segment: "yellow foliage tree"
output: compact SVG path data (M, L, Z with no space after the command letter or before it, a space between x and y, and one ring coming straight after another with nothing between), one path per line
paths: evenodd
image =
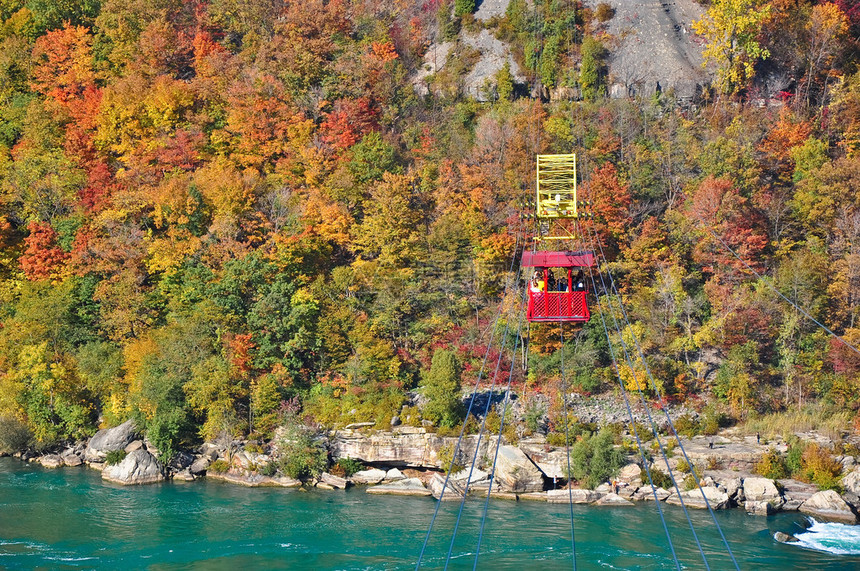
M703 53L705 66L712 61L717 66L718 86L721 92L731 94L736 93L743 89L754 76L754 63L760 59L766 59L771 53L760 45L757 38L763 24L770 12L770 5L760 0L715 0L701 20L693 22L693 29L699 34L705 37L708 43Z

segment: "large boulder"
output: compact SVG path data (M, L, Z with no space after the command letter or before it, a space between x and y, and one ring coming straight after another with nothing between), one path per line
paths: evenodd
M724 509L729 507L729 498L726 493L713 486L704 486L704 487L682 492L680 496L675 492L665 500L668 504L681 505L682 501L687 508L707 509L708 505L713 509ZM704 501L707 497L707 502Z
M194 461L189 468L190 473L196 475L206 472L212 461L208 456L198 456Z
M772 502L759 500L747 500L744 505L747 513L755 515L772 515L775 511L775 507Z
M48 454L39 458L39 462L43 467L50 468L58 468L64 466L64 460L60 455L56 454Z
M546 492L546 500L550 503L562 503L589 504L600 500L605 494L593 490L579 489L558 489L556 490L550 490Z
M853 524L857 523L857 517L850 505L843 500L838 493L832 490L824 490L816 493L802 504L799 509L801 512L821 518L838 522Z
M146 450L139 449L127 455L118 465L106 466L102 472L102 479L126 485L147 484L164 480L164 471L160 462Z
M743 480L743 488L745 500L754 502L763 501L770 502L776 500L781 500L781 494L779 490L776 486L773 480L767 478L757 477L748 477Z
M613 493L609 493L594 503L593 505L600 506L632 506L633 503L617 494Z
M428 496L432 493L423 484L419 478L408 478L390 483L373 486L367 489L367 493L376 494L404 495L415 496Z
M446 477L439 473L435 473L429 482L428 486L433 497L445 501L458 501L462 500L465 494L465 489L460 482L456 481L452 478L448 478L446 483Z
M626 482L632 482L640 480L641 469L639 465L634 463L631 463L624 466L619 472L617 479Z
M62 454L62 458L65 465L72 467L76 466L80 466L83 462L78 454L73 451L67 451Z
M90 439L85 452L85 460L89 462L103 462L108 452L119 450L124 450L135 438L137 434L137 428L131 419L120 425L112 428L100 430Z
M638 501L646 501L651 500L664 501L673 494L661 487L652 490L651 486L641 486L633 495L633 500Z
M505 445L499 447L495 476L502 486L503 490L518 493L543 491L543 475L536 465L526 456L524 452L515 446Z
M842 478L841 482L845 490L852 493L860 495L860 467L855 467Z
M347 487L348 483L346 479L326 472L323 472L320 476L321 481L334 489L344 489Z
M465 484L467 480L470 485L482 482L487 481L489 477L489 473L477 468L470 469L466 468L451 475L451 478L461 483Z
M374 468L372 469L359 471L353 474L351 478L352 482L358 484L377 484L384 480L388 472Z

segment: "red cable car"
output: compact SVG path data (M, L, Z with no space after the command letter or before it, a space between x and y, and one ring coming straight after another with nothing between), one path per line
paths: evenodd
M594 264L594 252L586 251L541 250L523 253L521 266L535 269L534 274L529 276L528 289L529 298L527 316L529 322L586 322L591 318L587 300L587 279ZM556 244L578 242L575 230L576 220L581 217L576 185L576 156L572 154L559 155L538 155L536 166L536 187L535 216L538 222L538 234L534 239L537 244L555 241Z
M528 299L527 318L529 322L586 322L591 318L587 300L588 289L587 284L589 268L594 267L594 257L592 252L536 251L538 252L524 252L522 258L522 267L536 268L529 282L528 289Z

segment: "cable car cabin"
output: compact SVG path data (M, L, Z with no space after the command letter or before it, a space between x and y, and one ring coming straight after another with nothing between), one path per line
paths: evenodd
M527 318L529 322L586 322L591 318L587 300L587 269L594 266L594 257L592 252L539 251L522 253L522 267L535 268L534 272L529 273Z

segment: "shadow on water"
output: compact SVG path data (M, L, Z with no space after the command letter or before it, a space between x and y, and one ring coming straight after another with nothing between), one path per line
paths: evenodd
M75 468L50 471L10 459L0 459L0 569L36 569L144 568L158 570L195 569L413 569L436 505L431 498L369 496L360 488L343 491L303 491L299 489L250 489L213 481L162 484L127 488L104 484L96 471ZM479 564L482 569L571 568L573 548L569 506L500 500L489 502ZM581 569L674 569L668 542L653 503L610 509L574 505L576 561ZM773 541L774 531L796 532L803 516L783 514L766 518L748 516L740 509L716 514L742 569L860 569L860 557L829 554ZM483 499L471 498L464 508L450 563L452 569L472 568L484 509ZM459 503L443 503L431 534L422 567L432 569L445 566ZM675 551L685 568L704 568L682 510L667 505L665 511ZM694 512L690 513L712 570L732 568L708 513Z

